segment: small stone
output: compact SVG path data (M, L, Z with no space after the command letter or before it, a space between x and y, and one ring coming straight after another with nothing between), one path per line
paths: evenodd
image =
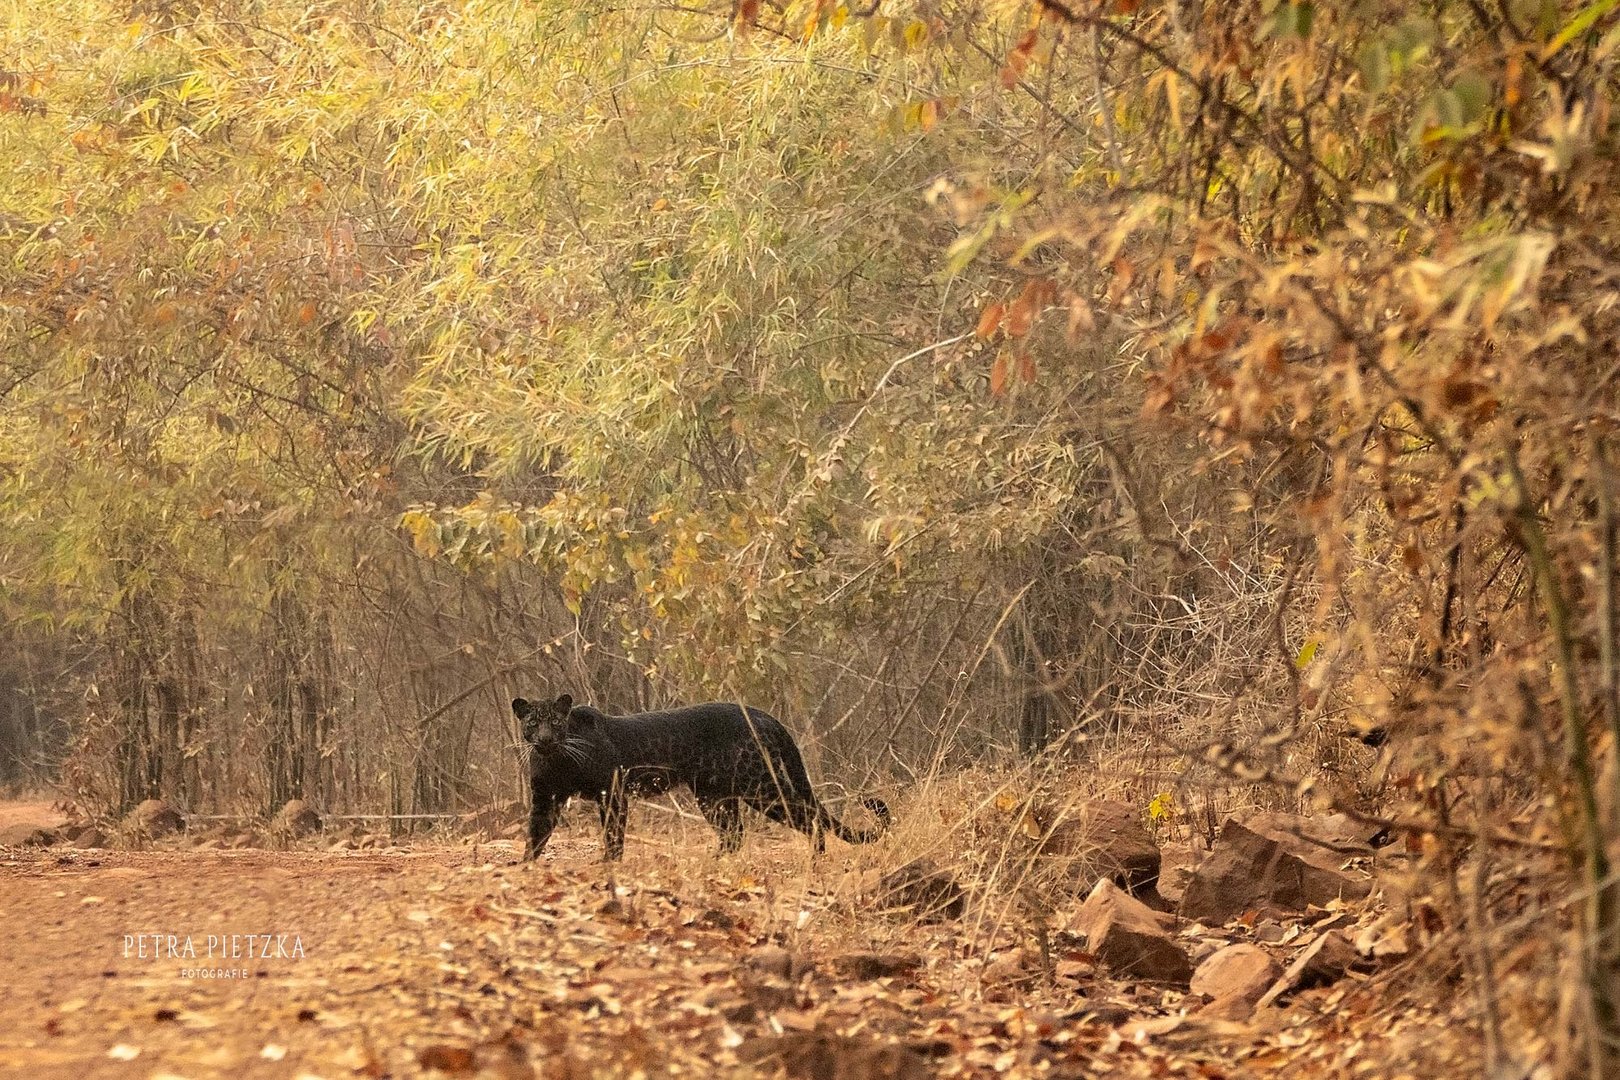
M1273 985L1282 972L1281 966L1268 952L1252 944L1233 944L1217 951L1202 963L1189 981L1191 991L1209 998L1211 1003L1202 1010L1203 1014L1226 1019L1243 1019L1252 1013L1255 1005Z
M1330 984L1337 981L1353 968L1363 965L1362 957L1344 934L1337 930L1328 930L1317 941L1305 947L1299 955L1304 959L1298 985L1301 989Z
M1280 942L1286 936L1287 930L1278 920L1269 918L1260 920L1255 924L1253 932L1256 940L1264 943L1273 944Z

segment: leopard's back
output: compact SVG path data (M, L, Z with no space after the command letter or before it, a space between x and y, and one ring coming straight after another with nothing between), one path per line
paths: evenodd
M722 701L612 717L589 706L576 706L573 713L592 713L601 734L602 764L623 772L633 788L676 786L680 784L733 796L747 795L767 785L788 787L794 795L810 791L802 760L790 734L781 723L765 711Z

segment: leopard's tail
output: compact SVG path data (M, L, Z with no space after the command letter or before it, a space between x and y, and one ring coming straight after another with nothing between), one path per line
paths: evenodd
M817 839L819 849L819 834L830 833L851 844L872 843L887 832L892 822L890 810L882 799L870 796L862 800L862 805L877 818L877 824L871 828L854 828L839 820L817 797L800 753L787 732L774 718L750 710L746 713L752 726L767 721L777 734L770 755L781 771L778 781L785 790L779 791L787 817L779 818Z
M892 823L892 815L886 803L878 797L867 797L862 800L862 805L875 816L878 825L866 829L850 827L840 820L817 799L818 823L822 829L835 835L847 843L860 844L873 842L887 832Z

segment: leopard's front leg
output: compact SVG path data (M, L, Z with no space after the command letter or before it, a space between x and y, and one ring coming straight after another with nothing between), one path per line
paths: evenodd
M531 789L531 803L524 860L531 861L543 850L559 819L562 801L547 792Z

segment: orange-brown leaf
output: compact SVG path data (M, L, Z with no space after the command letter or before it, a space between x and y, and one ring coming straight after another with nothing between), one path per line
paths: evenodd
M1134 264L1123 256L1115 259L1112 265L1113 275L1107 294L1108 303L1112 306L1118 306L1124 299L1132 284L1135 274Z
M933 131L938 123L940 112L940 103L936 100L929 100L922 103L919 110L919 122L922 129L925 133Z
M975 329L975 336L981 340L988 339L997 329L1000 325L1005 311L1005 305L999 301L987 306L983 311Z
M1005 391L1007 376L1007 358L1005 353L999 353L992 364L989 375L990 389L992 396L998 397Z
M1004 322L1004 328L1008 336L1016 338L1027 335L1033 323L1035 305L1027 289L1014 302L1008 310Z

